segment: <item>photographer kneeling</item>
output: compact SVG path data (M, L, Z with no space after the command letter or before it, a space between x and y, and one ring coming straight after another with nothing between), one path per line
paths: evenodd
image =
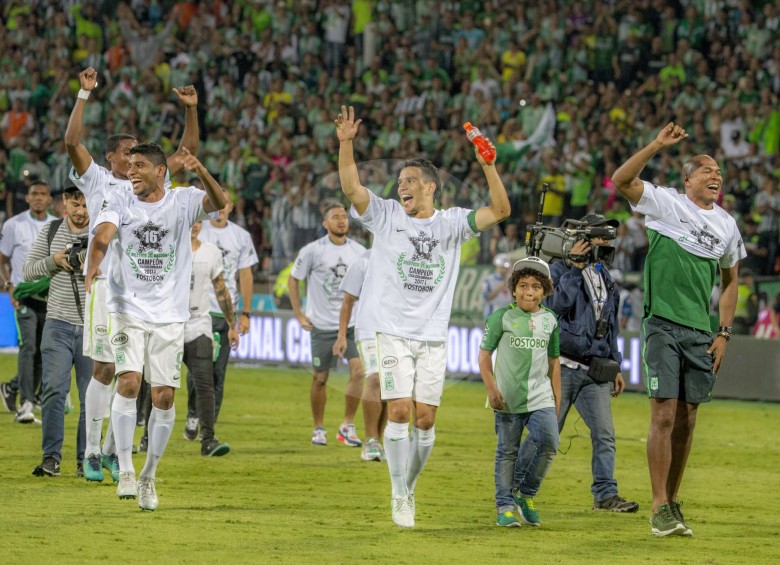
M42 438L43 462L32 471L35 476L59 476L64 434L64 414L65 400L71 386L71 368L75 367L80 403L80 411L76 445L77 475L81 473L86 440L84 401L86 389L92 374L93 361L82 354L83 312L85 297L83 263L86 254L89 220L86 201L83 193L74 187L68 187L62 197L67 215L66 219L53 221L42 228L25 262L24 275L26 282L50 277L46 317L41 344L42 368Z
M620 498L614 474L616 454L614 430L610 404L611 396L617 397L625 387L620 370L622 356L617 349L619 290L604 264L610 262L615 250L608 243L616 235L608 236L620 223L616 220L608 220L597 214L588 214L580 220L583 231L599 227L598 234L581 238L573 244L565 259L555 259L550 266L555 293L544 302L557 315L560 328L561 380L561 402L558 420L559 431L563 429L568 410L574 405L591 432L593 482L591 488L594 499L594 509L618 512L637 512L639 504Z

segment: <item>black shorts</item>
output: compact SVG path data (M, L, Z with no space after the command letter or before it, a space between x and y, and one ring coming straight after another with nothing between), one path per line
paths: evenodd
M320 330L314 327L311 331L311 350L312 364L315 371L325 371L336 367L338 357L333 355L332 349L338 335L338 330ZM349 328L347 332L347 345L345 355L346 359L350 359L359 357L359 352L354 340L354 328Z
M713 355L707 352L713 341L712 335L707 332L679 325L663 318L652 316L643 321L642 327L643 375L648 397L661 399L672 398L695 404L710 401L716 378L713 372Z

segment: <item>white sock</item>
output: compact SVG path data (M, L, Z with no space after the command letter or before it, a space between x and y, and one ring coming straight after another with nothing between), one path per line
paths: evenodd
M172 432L175 420L175 405L165 411L153 406L151 410L148 427L148 443L147 458L144 466L141 472L141 477L154 478L159 461L166 447Z
M126 398L122 396L117 392L114 397L112 405L112 414L111 418L114 435L116 443L119 466L121 472L134 472L132 460L132 446L137 414L135 398Z
M102 453L108 455L115 454L117 450L112 426L109 421L103 441ZM116 389L118 385L118 379L115 379L111 391L111 395L109 400L106 404L106 411L107 417L110 417L111 409L111 404L113 403L113 399L116 394Z
M409 460L407 468L406 480L410 494L415 491L416 483L423 469L432 450L435 440L435 431L433 427L428 430L423 430L413 427L412 431Z
M405 496L409 493L406 482L405 474L410 451L410 443L407 423L399 423L388 421L384 433L384 446L391 480L393 496Z
M86 456L93 454L100 455L100 444L105 408L110 400L111 392L111 385L105 385L93 377L90 381L86 390L85 399L86 439Z

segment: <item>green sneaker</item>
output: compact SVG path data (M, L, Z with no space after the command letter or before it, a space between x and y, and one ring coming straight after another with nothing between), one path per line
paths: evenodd
M681 535L686 536L692 536L692 529L688 527L681 512L680 507L683 503L679 501L670 501L669 506L672 513L679 523L681 523L685 528Z
M515 518L514 514L510 511L506 511L504 512L498 513L496 524L497 526L508 527L520 527L521 523Z
M515 496L515 500L517 511L525 523L538 528L541 524L539 515L535 509L534 502L532 497L524 497L519 494Z
M652 528L652 534L659 537L664 537L670 535L683 535L686 528L674 515L669 505L662 505L653 515L650 521Z
M119 469L118 458L116 454L106 455L101 454L100 459L101 464L103 468L110 472L113 482L116 483L119 481Z
M83 477L88 481L93 481L100 482L104 480L103 470L101 466L100 456L91 453L84 461L83 470Z

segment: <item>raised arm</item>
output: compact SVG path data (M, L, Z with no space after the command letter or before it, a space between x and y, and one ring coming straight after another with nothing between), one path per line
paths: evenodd
M229 327L228 333L228 337L231 349L237 349L239 342L239 337L235 325L235 320L231 297L224 280L224 275L221 273L212 280L214 291L221 310Z
M81 142L81 135L83 123L83 113L87 100L78 96L68 121L67 128L64 137L67 152L77 174L80 176L84 174L92 161L92 158L85 146ZM80 89L90 93L97 86L97 73L91 66L79 73Z
M357 166L354 159L353 140L358 131L362 119L355 120L354 108L350 106L348 110L345 106L341 106L341 113L335 120L338 139L340 143L338 165L342 191L361 216L366 210L370 200L368 189L363 186L360 181Z
M104 222L95 227L95 233L90 242L88 254L88 267L85 279L85 288L86 292L91 292L91 285L93 280L99 273L99 266L105 256L109 243L117 231L117 226L109 222Z
M193 155L197 155L199 146L199 127L197 111L198 98L197 93L193 85L189 85L171 89L185 106L185 122L184 129L178 150L168 158L168 164L170 175L174 176L185 166L184 161L187 157L185 150Z
M488 184L490 204L477 210L475 218L476 227L480 231L486 231L509 217L511 210L510 204L506 190L502 181L495 167L495 160L491 163L486 163L475 147L475 154L478 161L482 167ZM495 148L491 142L490 145L495 151Z
M688 135L682 127L671 122L658 133L656 138L633 155L613 173L612 180L620 193L628 199L631 204L638 204L644 190L642 181L638 177L644 167L657 153L685 139Z
M203 207L205 212L210 213L224 208L227 204L228 198L225 192L220 185L211 175L202 163L192 154L186 148L182 148L183 159L182 163L185 168L191 172L195 172L202 181L206 191L206 195L203 200Z

